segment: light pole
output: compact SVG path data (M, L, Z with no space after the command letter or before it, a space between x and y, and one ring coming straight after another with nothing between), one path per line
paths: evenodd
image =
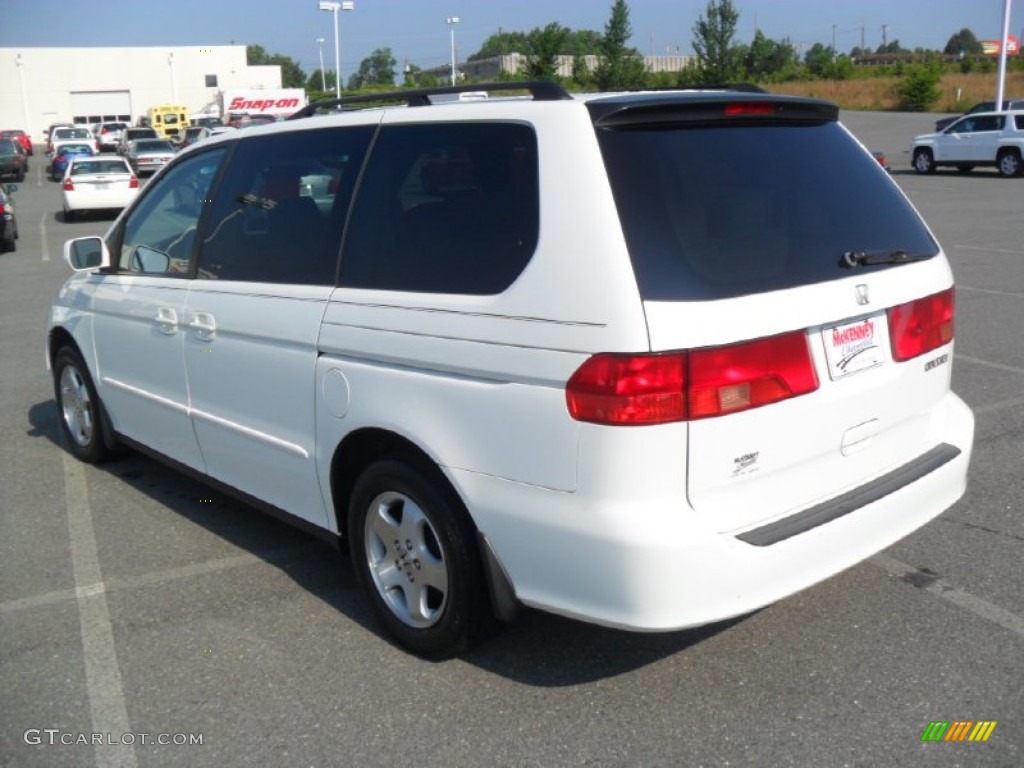
M172 96L171 101L172 105L177 103L176 90L176 86L174 74L174 55L172 51L168 55L168 61L170 73L171 89Z
M318 6L319 10L333 12L334 18L335 54L336 76L337 80L336 87L336 94L338 99L341 99L342 89L342 75L340 61L340 48L339 25L338 15L340 10L350 11L354 10L354 0L341 0L340 2L332 0L320 0Z
M459 17L455 16L446 18L446 22L450 28L451 50L451 85L456 86L456 59L455 36L455 27L459 22Z
M322 91L326 93L326 81L325 77L323 55L322 46L326 39L318 37L314 40L318 47L321 76L322 86Z
M31 137L31 127L29 121L29 114L27 100L27 93L25 88L23 72L24 62L21 54L18 53L15 60L18 73L20 87L21 91L25 131Z

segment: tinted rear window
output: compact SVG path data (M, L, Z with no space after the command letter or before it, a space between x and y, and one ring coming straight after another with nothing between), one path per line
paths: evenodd
M771 125L599 128L598 135L641 294L648 300L710 300L795 287L849 276L851 271L837 266L844 251L894 251L934 255L939 249L926 228L883 169L835 122L804 125ZM858 268L861 272L901 267L884 265Z

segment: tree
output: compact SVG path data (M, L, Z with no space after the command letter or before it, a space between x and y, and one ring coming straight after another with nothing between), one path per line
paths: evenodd
M964 54L969 55L982 53L983 49L973 32L968 28L962 28L961 30L950 37L944 49L944 53L950 55L957 55Z
M578 43L573 57L571 79L577 86L585 88L591 84L593 80L585 55L584 48Z
M728 82L739 77L741 68L739 58L733 44L739 13L733 6L731 0L709 0L704 15L700 16L692 30L694 35L693 45L696 55L701 81L706 84Z
M644 86L647 72L642 58L634 48L628 47L626 43L632 35L629 19L629 8L624 0L615 0L605 29L605 33L600 42L598 54L598 64L594 73L594 78L600 91Z
M336 84L336 76L334 70L324 70L322 78L321 75L321 70L318 68L308 77L304 87L309 92L323 92L328 93L335 90Z
M879 46L876 51L877 54L894 54L909 53L911 52L901 46L898 40L895 40L887 44Z
M280 54L268 54L265 48L259 45L246 45L247 65L277 65L281 67L282 86L288 88L304 88L307 80L307 76L299 64L290 57Z
M756 81L779 80L790 74L794 67L795 51L792 45L787 41L779 42L768 38L758 29L753 40L742 59L743 66L748 76Z
M389 47L375 49L368 57L362 60L358 71L351 76L348 83L348 90L357 90L365 86L393 86L395 79L395 67L397 63Z
M558 57L562 53L570 32L568 28L562 26L555 21L542 28L536 28L527 35L525 74L530 78L537 79L555 79L558 75Z
M805 53L804 60L805 65L809 73L816 77L828 77L833 61L835 57L835 53L831 47L827 47L818 41Z
M499 30L499 32L488 37L477 52L467 57L468 62L514 53L521 53L527 51L527 36L520 32L506 32Z
M920 112L929 110L941 96L937 87L940 77L940 67L930 64L914 65L908 68L906 78L897 88L897 93L899 97L899 108L906 111Z
M601 33L591 30L577 30L570 31L563 50L560 52L566 55L595 55L599 54L602 37Z

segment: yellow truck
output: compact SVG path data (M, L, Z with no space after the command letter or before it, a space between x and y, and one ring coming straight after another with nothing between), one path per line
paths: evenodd
M187 107L180 105L163 104L150 107L148 111L149 124L161 138L177 140L189 125L189 111Z

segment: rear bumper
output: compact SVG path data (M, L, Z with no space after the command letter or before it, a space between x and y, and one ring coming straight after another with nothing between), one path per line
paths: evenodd
M529 606L601 624L639 631L663 631L697 626L749 613L824 580L890 546L942 513L964 494L973 441L974 419L968 407L951 392L943 404L946 414L940 461L922 459L910 481L892 484L891 474L835 499L849 507L841 514L799 529L774 542L747 543L737 532L719 533L708 529L681 498L652 503L609 502L459 471L451 473L511 581L518 599ZM872 486L888 483L884 493L870 493ZM864 503L849 504L861 490Z

